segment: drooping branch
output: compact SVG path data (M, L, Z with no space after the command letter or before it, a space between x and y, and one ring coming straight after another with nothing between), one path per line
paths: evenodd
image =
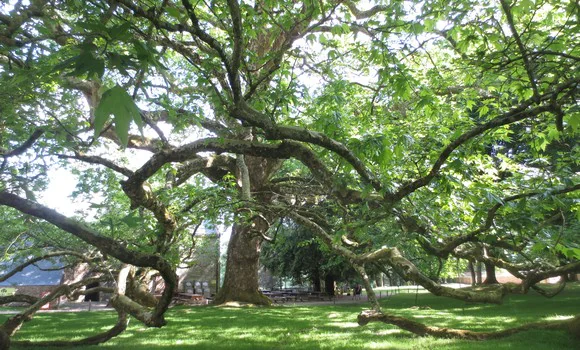
M5 281L28 266L29 266L43 260L49 259L54 257L65 256L74 256L83 260L89 259L84 255L80 253L73 251L56 251L54 252L47 253L43 255L31 258L24 262L14 267L8 272L0 276L0 282Z
M430 254L440 257L445 258L461 245L468 242L479 242L479 235L489 230L492 226L498 210L508 203L523 199L545 195L559 195L574 192L580 190L580 184L568 187L559 188L541 192L540 191L528 192L505 197L500 200L489 209L484 222L476 229L464 234L454 236L434 246L425 240L418 240L422 247ZM425 237L429 236L429 229L418 222L415 218L402 214L398 214L400 224L407 232L416 232ZM501 245L506 248L506 243Z
M475 292L450 288L441 285L435 282L420 272L418 268L410 261L403 256L397 248L393 247L384 247L369 253L357 254L337 243L335 243L332 237L324 228L308 218L295 212L289 211L286 216L307 227L317 236L330 248L340 255L344 257L353 265L363 265L367 263L380 262L385 263L390 266L401 276L407 280L413 281L438 296L444 296L466 301L501 304L505 291L500 285L495 289L482 292Z
M198 173L202 173L211 180L215 182L220 180L228 173L235 173L235 161L231 156L225 155L213 155L215 156L202 157L198 157L186 162L179 168L178 168L173 186L179 186L188 180L192 176Z
M299 127L281 126L277 125L265 115L244 104L240 104L229 112L235 118L241 120L264 130L267 139L272 140L291 140L305 142L320 146L334 152L342 157L352 165L364 182L371 184L375 190L379 191L383 187L380 183L361 160L345 145L333 139L322 133Z
M37 342L31 341L12 341L11 345L22 347L71 347L95 345L103 343L119 335L125 331L129 323L128 314L122 311L117 310L117 321L114 326L107 331L88 337L82 339L71 341L64 340L60 341L41 341Z
M37 297L25 294L14 294L16 295L4 296L0 296L0 305L3 305L11 303L24 303L33 304L37 302L39 298Z
M502 338L524 331L536 329L563 330L570 331L571 333L576 332L580 321L580 315L568 320L551 321L531 323L520 326L499 331L481 332L432 326L427 326L419 322L406 318L369 310L361 312L358 317L358 321L359 325L365 325L371 322L381 322L394 325L400 328L420 336L431 336L437 338L447 338L467 340L480 340L497 339Z
M69 285L65 284L59 286L47 295L39 299L23 311L9 318L0 326L0 330L11 336L15 334L20 328L24 322L30 320L37 311L44 305L61 296L69 294L76 289L81 288L89 284L110 280L110 277L106 276L89 278L73 283Z
M177 279L171 263L158 254L150 254L134 251L127 248L119 242L108 237L100 235L97 231L64 216L53 210L31 201L19 197L4 191L0 191L0 205L6 205L22 212L45 220L67 232L96 247L104 253L114 257L123 262L142 267L150 267L160 272L166 286L161 297L160 301L154 310L148 314L139 313L133 316L146 316L138 319L149 326L158 327L165 325L165 321L163 315L170 303L177 284Z

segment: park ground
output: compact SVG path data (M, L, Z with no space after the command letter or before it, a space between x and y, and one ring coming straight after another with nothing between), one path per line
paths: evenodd
M564 331L540 330L527 331L503 339L480 342L443 339L421 338L390 325L375 323L360 327L356 322L356 315L368 307L366 303L345 298L340 302L332 302L313 304L290 303L266 308L260 307L216 307L212 306L174 307L167 314L168 325L159 329L147 328L132 319L127 331L98 348L115 349L141 348L147 349L397 349L580 349L580 340L574 338ZM569 318L580 313L580 284L571 284L559 295L549 300L536 294L508 296L502 305L467 304L461 301L438 297L422 291L402 293L381 300L384 311L441 327L463 328L476 331L491 331L514 327L525 323ZM40 313L23 327L13 339L39 341L48 340L77 339L108 329L115 321L115 314L109 311L93 312L78 312ZM10 315L0 315L1 322ZM93 346L82 349L97 348Z

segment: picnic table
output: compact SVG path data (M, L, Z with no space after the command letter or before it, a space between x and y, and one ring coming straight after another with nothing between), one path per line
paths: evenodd
M261 292L266 296L270 298L276 303L280 302L295 301L321 300L330 299L330 297L325 292L305 291L283 291L285 290L277 291L273 291L265 290Z
M174 297L174 300L177 302L191 303L196 304L200 304L204 302L204 296L200 294L189 293L183 292L179 292L181 293L177 293Z

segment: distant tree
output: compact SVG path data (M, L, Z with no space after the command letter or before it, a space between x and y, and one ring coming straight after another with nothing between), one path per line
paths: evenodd
M260 258L260 262L276 276L292 279L296 284L310 283L315 291L321 291L321 281L325 282L325 292L334 295L334 287L335 281L346 281L353 278L356 274L352 268L345 260L328 250L318 239L314 234L303 227L291 222L281 226L272 242L263 245Z

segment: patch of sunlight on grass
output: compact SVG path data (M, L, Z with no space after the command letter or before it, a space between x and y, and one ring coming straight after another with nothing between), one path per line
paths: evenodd
M580 349L577 342L563 331L543 330L524 332L503 339L480 342L474 342L420 337L391 325L371 323L363 327L356 325L356 316L369 305L326 305L314 306L299 304L295 306L222 308L211 307L174 307L167 312L168 325L162 328L148 328L133 319L125 333L98 347L78 347L82 350L105 348L109 350L141 349L154 350L180 349L245 350L278 349L300 350L305 349L353 349L391 349L412 350L416 349L475 350L503 349L518 350L541 349ZM540 320L552 321L565 320L580 312L580 282L567 287L557 298L547 299L535 294L509 296L502 305L478 305L427 294L403 293L381 301L385 312L398 316L414 319L427 325L479 331L492 331L501 330ZM112 326L116 321L116 313L92 313L38 314L17 333L14 340L69 340L93 335ZM0 324L10 316L0 314Z
M341 328L357 328L361 326L358 323L354 322L332 322L334 323L330 323L330 325Z
M402 330L398 329L384 329L386 330L381 330L374 333L376 335L383 336L387 335L398 334L402 333Z
M570 319L574 317L573 315L554 315L552 316L544 317L543 320L547 321L551 321L566 320Z
M499 320L498 321L505 324L506 323L515 323L517 320L514 318L513 318L504 317Z
M394 344L391 342L387 341L379 342L374 341L368 344L367 348L372 349L384 349L393 348Z

